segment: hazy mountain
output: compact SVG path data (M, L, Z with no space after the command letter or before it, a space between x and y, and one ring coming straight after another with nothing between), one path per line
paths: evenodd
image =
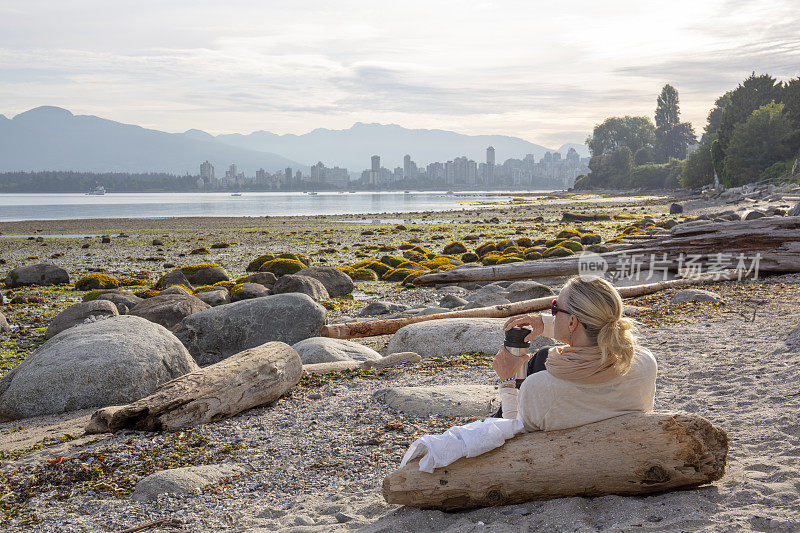
M300 164L277 154L232 146L218 141L211 136L195 130L180 134L173 134L112 121L93 116L75 115L63 108L44 106L16 115L12 120L0 119L0 171L74 170L78 171L167 172L178 174L199 174L199 164L207 159L215 165L218 175L222 175L229 164L236 163L239 169L252 176L260 167L272 172L286 167L305 168Z
M582 158L585 157L589 157L590 153L588 148L585 144L571 143L565 143L556 151L560 152L562 155L566 155L570 148L574 148Z
M443 130L407 129L395 124L367 124L359 122L344 130L317 129L302 135L278 135L265 131L257 131L248 135L236 134L218 135L215 139L233 146L279 153L289 158L311 165L321 160L329 167L336 165L358 172L370 167L370 156L380 154L382 166L389 168L403 165L403 156L408 153L419 166L435 161L444 162L463 155L479 162L486 162L486 147L494 146L498 165L509 158L524 158L526 154L533 154L539 160L545 152L554 150L515 137L498 135L466 135ZM589 155L584 146L578 153ZM567 144L563 156L572 144Z

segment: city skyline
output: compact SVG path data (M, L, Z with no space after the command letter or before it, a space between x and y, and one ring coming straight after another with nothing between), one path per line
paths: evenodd
M80 5L31 2L0 7L0 96L6 113L14 114L41 105L52 105L175 133L199 126L212 134L261 130L297 134L316 128L342 129L356 122L394 123L410 128L439 128L469 134L508 134L548 146L583 142L593 126L612 114L653 115L656 95L665 82L673 84L680 92L682 117L701 131L713 100L754 71L774 73L781 80L793 75L800 60L800 43L795 29L800 18L800 7L788 0L762 1L719 0L701 3L684 1L653 5L625 1L609 6L575 1L556 5L513 1L462 5L451 2L387 5L353 1L335 5L312 1L301 6L199 1L190 5L148 3L126 6L84 1Z

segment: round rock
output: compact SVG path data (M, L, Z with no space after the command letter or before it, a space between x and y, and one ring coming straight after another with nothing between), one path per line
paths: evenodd
M477 318L451 318L421 322L404 326L393 335L387 347L387 353L404 352L416 352L424 358L433 356L441 357L467 353L480 353L486 355L495 355L504 341L503 326L507 319ZM539 335L531 343L530 352L547 345L553 345L553 340Z
M198 293L195 296L207 304L213 307L230 303L231 300L230 295L228 290L224 288L215 290Z
M231 279L225 269L218 265L211 264L200 266L190 266L179 269L185 275L189 282L196 286L211 285L221 281L228 281Z
M309 364L339 361L376 361L383 357L377 352L370 348L352 341L322 337L313 337L300 341L292 346L299 355L303 364Z
M263 285L256 283L244 283L235 291L231 297L231 301L235 302L238 301L262 297L270 295L270 290Z
M62 331L83 323L88 319L115 316L119 315L117 307L114 303L106 300L93 300L95 301L84 302L73 305L64 310L51 320L45 333L45 339L49 339Z
M395 387L378 391L373 395L378 399L382 398L390 407L407 415L417 417L426 417L432 415L447 417L476 417L483 418L491 415L496 412L500 405L499 395L495 385L461 385L449 385L418 387Z
M116 305L119 314L126 314L128 310L132 308L143 301L143 299L130 292L115 290L112 290L101 293L95 300L104 300L109 301ZM124 306L125 312L121 311Z
M141 502L155 500L161 494L187 495L192 494L209 485L217 483L227 478L244 472L243 468L237 465L217 464L215 465L206 465L185 467L159 471L142 478L137 484L131 496L132 500Z
M723 298L718 294L714 292L700 289L683 289L675 294L670 302L672 305L680 304L691 301L719 301Z
M325 324L326 310L305 294L291 293L251 299L216 307L187 316L174 332L201 365L213 364L233 354L272 341L278 341L292 345L304 339L319 335L320 328Z
M9 333L11 330L10 326L2 312L0 312L0 333Z
M5 286L9 288L32 285L48 286L52 285L69 283L69 275L64 269L56 265L48 263L39 263L39 264L24 266L13 269L7 275L5 279Z
M330 296L324 285L317 279L307 276L295 274L287 274L280 277L273 286L272 291L274 294L297 293L301 293L309 296L316 301L328 300Z
M176 326L186 317L209 308L210 306L195 296L187 294L161 294L146 299L129 310L129 314L141 317L170 329Z
M0 419L9 420L95 407L127 404L149 395L161 384L198 369L187 350L174 335L161 326L135 316L116 316L76 326L62 332L44 343L30 356L0 379Z
M330 267L307 267L297 272L296 275L308 276L321 282L327 291L329 297L333 298L346 296L352 293L354 289L354 285L352 279L346 274L338 269Z

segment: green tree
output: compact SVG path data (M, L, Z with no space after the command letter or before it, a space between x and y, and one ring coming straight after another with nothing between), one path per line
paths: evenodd
M666 84L657 99L657 105L655 114L656 130L656 141L658 160L664 162L672 158L685 159L688 145L696 140L693 128L690 123L680 123L679 97L677 90L671 84Z
M611 117L594 127L593 134L585 140L593 157L612 153L618 148L622 146L628 147L632 153L645 146L655 146L655 128L651 120L646 117L626 116L622 117Z
M781 101L782 91L782 85L769 75L756 76L755 72L730 93L730 100L723 110L719 126L717 131L722 153L726 154L733 132L737 125L747 120L753 111L774 101L777 102Z
M772 165L782 161L792 155L791 139L794 132L791 122L784 112L784 104L772 102L755 110L746 120L735 127L731 135L725 159L725 185L734 186L758 180L763 171Z
M712 184L714 176L714 167L712 163L710 142L709 144L705 138L699 148L689 155L679 178L680 185L685 188L698 188L708 184Z

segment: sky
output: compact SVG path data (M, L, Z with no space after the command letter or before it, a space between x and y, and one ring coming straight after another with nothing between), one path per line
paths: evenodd
M701 132L713 101L755 71L785 80L800 75L800 4L797 0L627 1L416 1L221 1L217 0L110 2L75 0L68 2L27 0L0 4L0 112L8 117L40 105L63 106L71 111L173 132L196 128L215 134L262 130L300 134L317 128L344 129L356 122L396 123L409 128L437 128L468 134L506 134L557 149L564 142L582 143L595 125L612 115L653 115L658 93L666 82L679 90L682 118Z

